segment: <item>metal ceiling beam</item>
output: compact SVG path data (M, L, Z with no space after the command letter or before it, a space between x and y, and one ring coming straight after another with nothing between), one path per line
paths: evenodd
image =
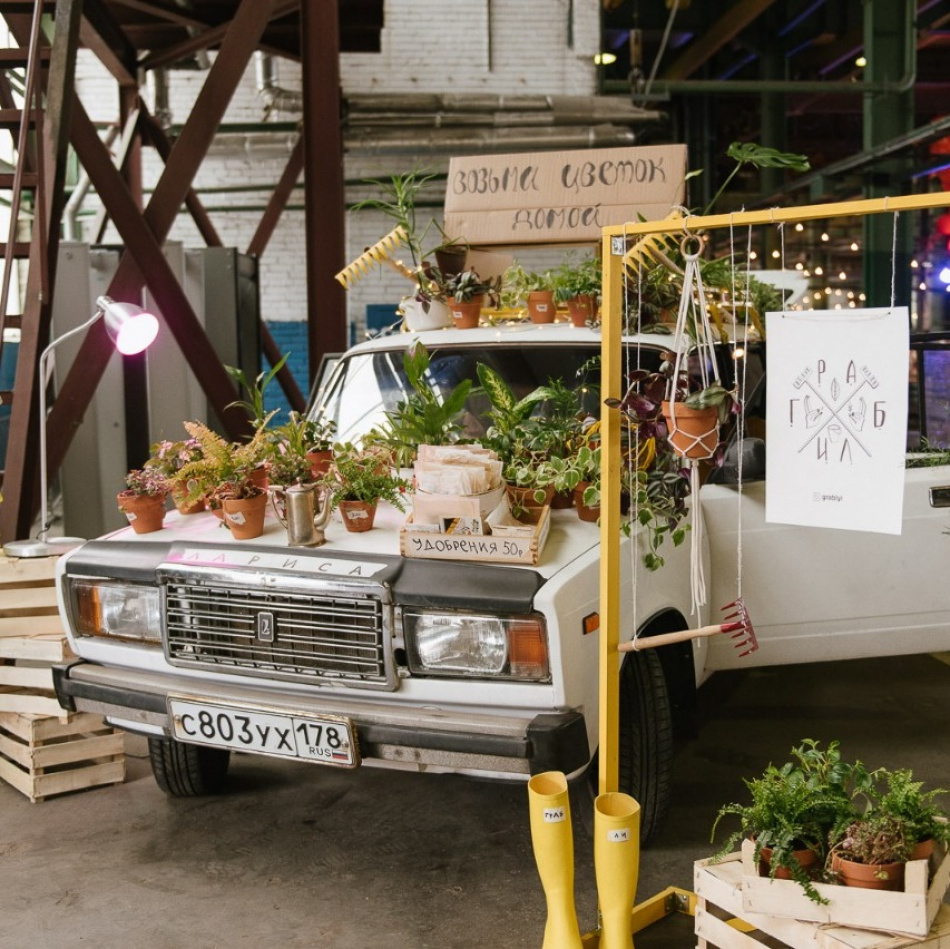
M235 15L179 138L174 147L143 216L156 240L161 243L168 233L235 90L240 82L260 38L272 14L274 0L243 0ZM49 419L49 438L51 466L60 464L75 430L88 406L109 359L111 347L101 321L91 328L81 346L71 371L63 383ZM144 281L135 259L127 252L122 255L109 289L110 296L127 301L139 293ZM233 424L228 433L238 434L239 428Z
M683 80L694 73L773 4L776 0L739 0L723 13L717 15L714 23L692 43L685 50L661 75L661 80Z
M147 70L171 64L217 45L229 30L233 20L214 27L208 28L180 43L149 55L140 64L141 68ZM301 0L277 0L269 19L278 19L291 13L300 6Z
M3 485L4 498L0 510L0 535L11 540L29 537L34 513L38 506L39 460L38 448L40 419L38 409L38 360L49 339L53 303L47 296L44 300L41 287L54 285L59 237L59 226L65 203L64 183L68 147L69 113L74 97L75 64L82 5L81 0L57 0L55 13L56 33L50 56L46 90L46 109L42 141L46 196L45 207L47 245L44 250L47 272L41 274L35 247L31 253L14 388L16 395L12 406ZM20 46L28 46L29 18L17 24L15 17L8 17L8 24Z
M301 45L303 68L302 80L304 105L303 137L307 187L305 191L305 222L309 368L311 385L324 355L343 351L347 347L345 290L334 278L345 264L345 205L339 62L339 25L337 4L323 0L303 0L301 11Z
M236 399L236 391L167 260L158 239L148 226L128 186L116 169L93 124L78 101L74 107L71 140L81 162L93 182L130 254L135 261L165 320L215 412L229 430L235 434L246 428L247 420L242 410L227 406Z
M138 56L136 51L101 0L84 0L83 13L83 22L80 29L80 42L91 50L115 78L121 86L138 87L137 64Z

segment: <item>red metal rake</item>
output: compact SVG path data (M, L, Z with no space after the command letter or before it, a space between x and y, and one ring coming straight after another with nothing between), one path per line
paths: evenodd
M734 648L743 650L739 657L751 654L758 649L758 643L752 623L742 597L738 596L736 600L722 607L722 611L733 610L724 617L723 623L704 626L699 628L679 631L640 638L618 644L618 652L629 652L658 647L723 633L730 634L734 642Z

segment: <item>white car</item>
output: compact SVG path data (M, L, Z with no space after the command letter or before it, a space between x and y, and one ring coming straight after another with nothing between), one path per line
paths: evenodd
M164 530L139 536L126 529L86 544L60 560L60 596L77 660L57 670L57 693L64 707L102 713L116 726L148 736L153 770L160 786L173 796L207 793L222 788L231 750L278 755L343 767L367 765L525 781L533 772L559 770L578 780L591 772L598 739L598 643L585 620L598 611L599 529L568 510L553 510L547 543L537 566L415 559L399 554L404 514L383 508L372 531L353 535L332 519L321 548L288 548L282 524L270 517L263 537L238 543L212 515L167 516ZM697 686L720 669L932 651L950 648L950 602L938 592L950 536L950 471L945 464L907 469L903 535L883 536L765 524L764 359L753 346L747 358L749 438L743 476L743 591L760 649L742 657L725 635L624 654L620 690L620 786L641 802L644 840L658 829L668 804L674 733L687 734L694 725ZM521 324L504 327L393 334L358 345L341 358L318 398L347 440L369 430L405 393L402 352L418 339L431 353L430 383L444 393L486 361L520 394L557 377L573 387L601 349L597 330ZM736 595L737 489L729 466L716 471L701 488L708 604L700 617L690 616L689 544L664 550L666 564L655 573L639 569L633 602L631 541L623 541L623 639L690 628L713 619ZM520 661L517 631L527 625L540 634L544 655ZM657 365L670 337L646 336L633 341L641 359ZM472 392L468 433L477 436L486 404ZM594 387L587 394L592 413L599 410ZM941 351L942 385L950 377Z

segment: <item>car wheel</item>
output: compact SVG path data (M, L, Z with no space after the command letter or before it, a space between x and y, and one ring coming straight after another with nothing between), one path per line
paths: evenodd
M225 786L230 756L230 751L183 743L164 738L148 737L150 763L155 780L162 791L173 797L192 797L220 793Z

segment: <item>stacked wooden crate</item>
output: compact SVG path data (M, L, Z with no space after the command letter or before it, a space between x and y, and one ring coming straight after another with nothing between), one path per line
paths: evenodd
M34 801L58 794L125 780L125 734L106 725L100 716L84 713L71 713L61 709L53 691L52 665L72 657L58 613L54 581L56 558L13 559L0 556L0 777Z

